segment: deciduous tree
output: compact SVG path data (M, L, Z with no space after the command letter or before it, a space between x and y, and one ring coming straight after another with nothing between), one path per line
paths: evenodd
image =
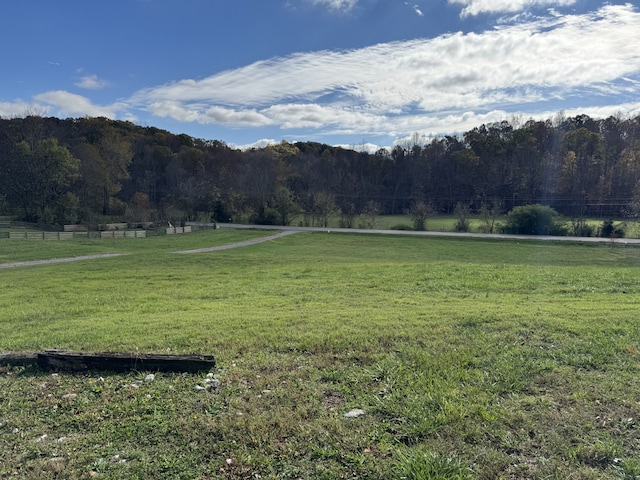
M77 200L71 191L74 181L78 178L79 166L79 161L73 157L67 148L60 145L56 139L51 138L37 142L33 147L25 141L19 143L14 152L8 173L10 180L7 186L7 199L15 205L19 205L22 211L22 216L26 221L49 223L62 222L75 217L77 206Z

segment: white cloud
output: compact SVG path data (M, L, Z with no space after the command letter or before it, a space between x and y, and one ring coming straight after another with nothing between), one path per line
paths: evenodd
M0 116L17 116L36 107L48 113L63 116L98 116L133 119L131 112L137 109L146 111L157 117L209 125L219 124L228 127L276 127L308 139L314 131L326 135L350 135L365 139L375 136L404 138L418 132L424 136L464 132L481 124L508 119L515 115L525 118L551 118L560 107L569 115L582 113L598 116L640 111L640 49L640 14L633 5L606 5L592 13L564 16L552 11L547 17L495 28L481 33L454 33L433 38L380 44L356 50L301 53L265 60L197 80L187 79L139 91L128 99L109 105L96 105L86 97L61 90L45 92L34 97L32 102L18 101L0 104ZM86 76L87 86L100 80L94 76ZM469 0L467 6L490 5ZM558 108L557 100L569 102ZM333 2L337 6L356 2Z
M381 149L387 148L388 150L392 150L387 147L383 147L379 145L363 141L357 144L339 144L334 146L339 147L346 149L373 154L377 152Z
M232 148L243 150L260 149L268 146L273 145L280 143L274 139L260 139L250 144L240 145L232 145L234 144L228 145Z
M96 75L87 75L82 77L79 81L75 83L76 86L81 88L95 90L101 89L109 85L108 81L101 79Z
M234 109L221 107L216 105L212 106L187 104L183 105L175 101L158 101L150 104L147 108L153 114L159 117L167 117L184 122L198 122L204 124L212 124L216 123L229 125L257 127L269 125L273 123L269 118L253 109Z
M313 5L325 6L334 11L350 11L358 2L358 0L310 0Z
M181 122L191 122L200 120L201 116L196 109L186 107L177 102L168 100L164 101L156 102L150 104L147 108L153 115L164 118L169 117Z
M41 116L48 114L48 109L39 104L31 103L20 100L17 100L13 102L0 102L0 117L5 118L21 117L32 114Z
M211 106L204 113L205 123L218 123L234 125L251 126L257 127L270 125L274 122L261 113L253 109L247 109L235 110L224 108L217 106Z
M536 7L561 7L574 5L578 0L448 0L448 4L461 5L464 7L461 12L461 17L473 16L481 14L492 14L521 12Z
M382 44L356 50L303 53L262 61L199 80L185 80L141 91L131 98L132 103L157 115L183 121L241 126L277 125L284 129L308 128L343 134L407 135L415 131L443 132L462 131L478 124L508 118L514 110L528 118L527 104L532 112L544 110L547 102L575 97L604 98L618 93L636 99L640 93L640 15L632 5L609 5L589 14L566 16L553 15L524 24L501 27L481 33L455 33L434 38Z
M282 104L272 106L263 110L262 113L271 118L283 128L324 128L330 126L341 126L342 128L357 129L359 125L365 124L372 125L378 117L370 114L359 112L350 111L346 109L337 108L333 106L324 106L311 103L309 104Z
M122 104L116 104L104 107L92 104L90 100L85 97L60 90L50 91L35 96L34 99L39 102L55 109L62 116L78 117L85 116L116 118L117 112L123 110L125 106Z

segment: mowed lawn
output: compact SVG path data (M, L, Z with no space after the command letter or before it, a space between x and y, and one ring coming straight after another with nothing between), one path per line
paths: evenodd
M300 233L244 248L180 256L173 251L227 244L273 233L224 230L142 239L53 242L0 241L0 263L116 252L123 256L71 263L0 269L0 351L33 351L57 347L75 350L214 354L217 368L199 375L159 374L144 381L149 372L60 374L16 367L0 369L0 478L327 478L636 478L640 473L640 277L640 247L623 246L321 233ZM355 409L362 411L353 418L344 415Z

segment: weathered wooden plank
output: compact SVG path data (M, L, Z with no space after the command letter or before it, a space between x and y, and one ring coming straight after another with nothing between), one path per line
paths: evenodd
M0 354L0 364L8 364L17 366L36 365L43 369L52 370L79 371L94 370L120 372L131 371L191 372L195 372L209 370L215 367L215 360L213 356L207 355L180 355L146 354L114 353L110 352L90 353L73 352L61 350L48 350L43 352Z
M209 370L215 366L215 360L213 356L199 355L176 355L112 353L108 352L96 353L81 353L55 350L38 353L37 360L38 364L41 368L72 371L91 370L115 371L119 372L135 370L175 372L189 372Z
M89 228L85 225L72 224L68 224L63 226L64 232L87 232Z
M22 366L35 365L37 364L37 353L29 353L21 352L19 353L14 353L0 354L0 365Z

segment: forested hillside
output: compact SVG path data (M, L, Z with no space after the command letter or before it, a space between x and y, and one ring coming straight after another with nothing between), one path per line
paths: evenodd
M133 221L165 221L206 220L288 224L295 217L307 224L323 224L330 215L342 214L343 226L353 226L353 218L364 212L386 214L405 213L419 204L428 205L438 212L452 212L459 204L476 211L485 206L497 206L506 211L515 206L538 203L547 205L572 218L587 216L638 216L640 212L640 116L632 119L610 118L598 120L583 116L553 121L530 121L517 126L506 122L480 126L459 136L448 136L372 154L310 142L287 143L246 151L234 150L221 141L198 139L132 123L101 118L58 119L29 116L24 118L0 119L0 212L36 223L83 223L93 226L106 218Z

